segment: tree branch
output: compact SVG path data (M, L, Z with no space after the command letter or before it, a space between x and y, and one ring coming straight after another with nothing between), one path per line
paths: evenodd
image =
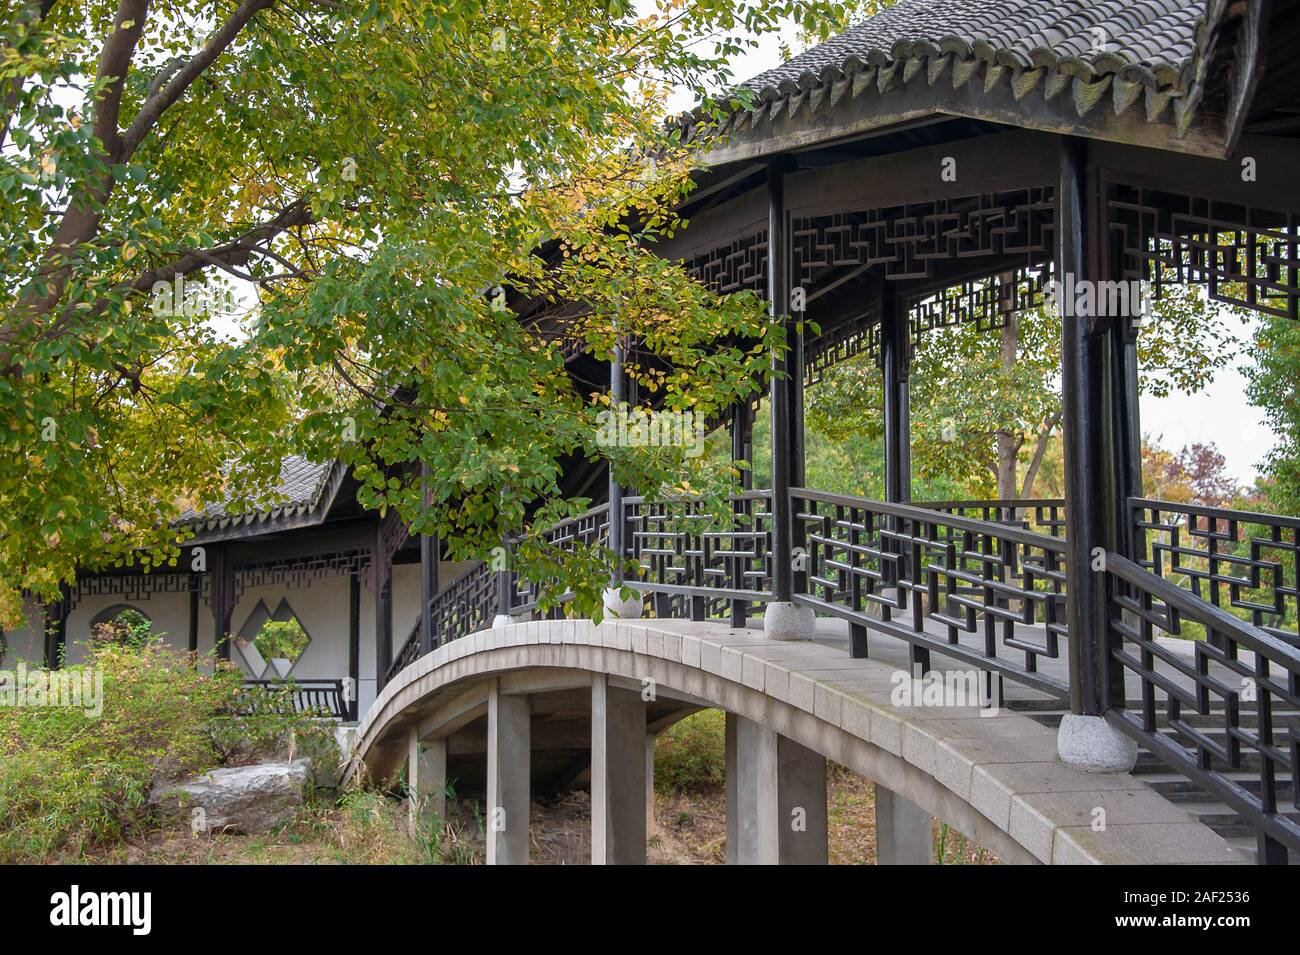
M122 153L119 162L128 160L168 108L176 102L218 56L222 54L257 13L273 4L276 0L244 0L232 15L211 35L201 51L177 69L161 89L152 92L122 137Z
M22 76L15 76L6 82L3 95L0 99L0 150L4 147L14 115L21 97L24 83ZM24 22L29 32L34 30L48 15L57 0L39 0L39 2L29 2L16 19Z
M224 268L228 271L246 264L251 255L264 251L260 246L273 240L286 230L297 226L308 225L315 221L305 199L298 199L283 208L271 219L227 243L207 249L193 250L168 263L143 272L131 280L116 285L111 291L121 293L148 293L158 281L171 281L178 275L189 275L211 265ZM109 299L102 295L92 310L68 308L40 336L40 341L50 341L63 334L74 320L85 320L101 314Z
M104 147L108 164L118 163L122 144L118 128L122 96L128 71L147 19L149 0L120 0L112 32L105 42L96 74L96 83L108 82L94 109L95 119L91 131Z
M1037 474L1044 458L1051 436L1062 417L1063 411L1058 409L1045 424L1038 437L1034 453L1025 477L1020 495L1023 500L1029 498Z
M104 166L75 192L43 257L40 273L48 282L44 295L33 293L24 296L24 313L40 315L53 309L61 297L70 275L69 254L73 248L92 239L98 230L102 208L114 184L111 166L118 161L121 145L118 124L122 95L128 70L144 28L149 0L120 0L112 30L102 49L96 76L96 83L107 82L95 106L92 132L103 148L99 158Z
M124 286L130 291L148 292L157 281L171 280L177 275L186 275L200 270L206 265L216 265L220 267L236 267L245 265L252 254L263 251L258 247L272 240L288 229L313 223L314 219L305 199L298 199L284 208L267 222L250 230L231 242L209 249L191 251L167 264L144 272Z

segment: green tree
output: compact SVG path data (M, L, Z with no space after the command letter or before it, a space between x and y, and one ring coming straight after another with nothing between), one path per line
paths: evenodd
M910 378L914 498L926 484L953 492L956 497L1011 499L1033 497L1045 466L1054 471L1046 480L1050 493L1059 488L1060 364L1061 318L1047 305L1008 314L1005 327L990 331L970 322L924 333L914 348ZM1175 286L1166 290L1138 329L1141 392L1163 397L1175 390L1191 393L1204 388L1238 351L1233 313L1209 302L1198 288ZM810 392L808 418L814 429L841 437L859 433L883 441L880 372L865 353L831 370L822 385Z
M1243 491L1236 480L1228 473L1226 459L1214 443L1191 442L1175 454L1161 446L1160 437L1146 436L1142 445L1142 462L1147 495L1162 500L1213 507L1231 507Z
M296 619L285 621L267 620L251 641L265 660L280 658L294 662L301 656L309 641L308 635Z
M1261 408L1277 439L1275 447L1270 450L1263 463L1265 494L1271 508L1285 514L1300 513L1300 323L1285 318L1270 318L1261 323L1254 336L1254 361L1243 369L1247 379L1246 394L1251 403Z
M0 522L0 622L16 622L23 588L48 597L82 565L167 564L178 557L170 522L187 507L267 502L284 452L347 460L361 482L361 503L382 512L395 508L417 533L438 530L459 555L483 554L522 525L529 505L556 497L563 458L607 455L628 483L651 492L688 474L704 490L714 479L673 448L608 452L594 441L597 401L566 373L554 321L522 325L494 288L508 281L514 303L567 308L560 331L599 358L611 352L618 330L673 373L644 382L651 401L707 414L742 395L779 341L753 297L718 299L642 247L678 226L669 210L689 187L690 152L663 113L668 91L683 88L704 99L733 83L725 62L788 17L811 30L833 5L782 0L666 0L636 7L628 0L332 0L316 4L288 0L0 0ZM421 504L419 464L429 466L437 492L432 509ZM572 500L542 509L539 523L582 505ZM753 348L707 348L724 334Z

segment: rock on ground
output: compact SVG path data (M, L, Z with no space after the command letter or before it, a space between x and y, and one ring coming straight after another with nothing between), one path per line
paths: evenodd
M250 834L267 831L292 819L302 803L313 777L311 759L297 759L290 763L269 763L214 770L189 781L162 785L151 794L150 803L163 817L187 819L195 832L225 831Z

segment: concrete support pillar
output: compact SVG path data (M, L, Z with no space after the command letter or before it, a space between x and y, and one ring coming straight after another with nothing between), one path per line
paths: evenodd
M932 817L910 801L876 783L875 797L877 865L930 865L934 862Z
M647 838L655 834L656 828L654 809L654 773L655 735L647 732L646 739L645 761L646 803L646 828Z
M525 696L513 696L502 694L495 680L490 688L488 704L488 727L487 864L528 864L529 850L530 762L530 700Z
M422 743L419 739L417 730L413 727L408 733L408 790L410 798L410 825L413 835L419 818L442 820L446 817L446 759L447 747L445 739L430 740Z
M726 766L727 842L726 861L730 864L826 864L827 855L826 765L822 756L756 722L728 712L726 730Z
M593 676L592 692L591 777L592 832L592 864L644 864L646 860L647 809L646 752L646 706L638 692L610 686L606 675Z
M740 831L739 788L737 759L739 722L741 718L727 711L725 718L725 814L726 821L725 862L728 866L739 864Z

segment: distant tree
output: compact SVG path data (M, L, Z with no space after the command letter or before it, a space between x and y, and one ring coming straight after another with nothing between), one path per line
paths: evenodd
M1060 317L1046 306L1009 314L1004 328L983 330L971 322L926 332L914 349L910 379L913 478L963 489L962 497L1030 498L1063 494L1063 462L1059 440L1062 411L1060 396ZM1144 393L1164 397L1176 391L1192 393L1203 389L1236 354L1239 346L1233 313L1209 302L1198 288L1174 286L1158 299L1139 331L1140 387ZM880 371L865 353L831 369L820 387L810 392L808 418L814 428L843 437L857 432L883 441ZM1044 493L1037 493L1045 466L1051 471Z
M310 638L296 619L285 621L267 620L253 638L252 642L265 661L280 658L296 662L306 648Z
M1146 437L1143 442L1142 453L1144 478L1148 496L1179 503L1190 503L1213 507L1229 506L1243 492L1239 484L1228 472L1226 459L1213 442L1208 443L1194 442L1187 444L1176 454L1161 447L1159 438Z
M1263 487L1271 509L1288 514L1300 514L1300 322L1282 318L1270 318L1261 323L1254 337L1253 362L1246 365L1244 371L1247 381L1246 394L1251 403L1264 410L1265 419L1276 436L1276 443L1263 461Z

